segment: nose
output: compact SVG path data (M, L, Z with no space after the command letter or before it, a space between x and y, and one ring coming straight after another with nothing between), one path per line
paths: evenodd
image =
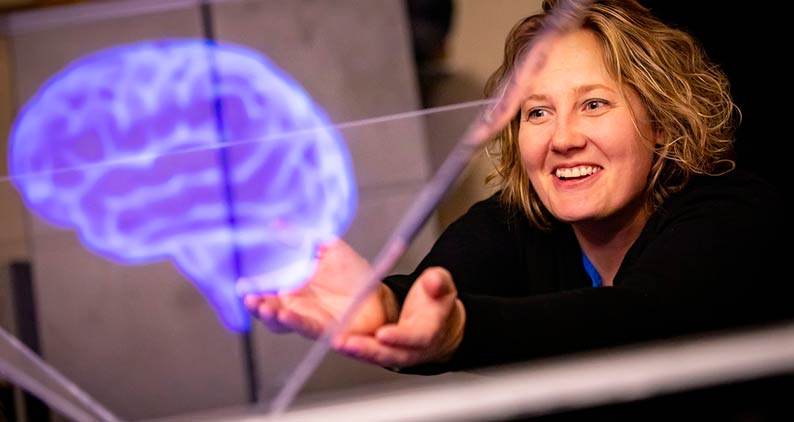
M559 115L555 121L555 125L550 144L550 149L556 152L565 153L571 150L583 148L586 143L586 138L580 129L575 116L571 116Z

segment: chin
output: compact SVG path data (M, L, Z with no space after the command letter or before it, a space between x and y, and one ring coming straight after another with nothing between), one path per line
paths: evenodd
M552 213L556 219L562 222L567 223L573 224L574 223L590 221L594 219L594 215L590 213L576 212L565 212L561 213L556 211Z

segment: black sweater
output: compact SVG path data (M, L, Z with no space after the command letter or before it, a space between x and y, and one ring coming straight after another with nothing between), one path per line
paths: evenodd
M705 331L791 318L792 314L791 277L784 266L789 222L783 219L782 200L769 184L743 172L735 171L722 176L697 176L686 189L669 198L650 219L626 255L611 287L594 288L582 262L582 253L569 224L556 223L549 232L532 228L520 211L503 206L496 195L478 203L445 230L412 275L393 275L384 280L402 303L413 280L428 266L442 266L451 272L467 314L463 342L448 365L414 368L413 372L432 373L498 364Z

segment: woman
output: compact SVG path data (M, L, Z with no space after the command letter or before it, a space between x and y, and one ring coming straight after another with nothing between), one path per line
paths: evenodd
M784 298L790 288L776 276L782 261L781 201L767 183L737 169L732 157L736 112L725 77L689 35L659 22L648 10L633 0L603 0L586 4L581 25L561 31L545 31L544 26L557 2L544 1L543 12L518 22L507 38L504 61L487 85L489 96L511 83L522 98L517 108L508 110L513 117L494 142L500 151L494 177L499 193L475 205L444 232L412 274L389 276L362 306L344 332L332 341L334 349L357 359L390 368L429 373L477 367L760 322L791 316ZM349 283L368 271L368 263L341 240L324 247L317 272L304 288L292 293L245 297L246 306L275 332L294 331L314 339L340 315L353 293Z

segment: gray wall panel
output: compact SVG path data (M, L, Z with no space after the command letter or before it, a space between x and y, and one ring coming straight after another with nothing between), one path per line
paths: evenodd
M52 226L37 217L12 215L1 223L18 231L7 243L25 255L22 236L30 232L30 253L38 297L42 347L45 359L111 411L128 420L159 417L242 404L247 400L240 336L226 330L199 291L168 262L136 266L119 265L86 250L74 232ZM234 42L259 50L299 82L335 123L344 123L343 134L348 141L360 190L359 212L346 237L367 256L372 258L429 175L422 122L413 118L363 125L362 120L419 109L409 39L401 0L360 1L356 0L289 2L270 0L220 1L212 6L214 30L219 40ZM27 100L47 78L80 56L117 44L162 37L201 36L204 30L197 1L121 1L62 7L7 16L2 25L12 46L10 60L17 106ZM271 335L258 325L253 331L257 364L265 396L275 394L310 344L302 339ZM306 386L308 392L392 379L396 374L330 355ZM427 248L437 232L431 223L399 266L408 270ZM13 210L4 206L4 214Z

